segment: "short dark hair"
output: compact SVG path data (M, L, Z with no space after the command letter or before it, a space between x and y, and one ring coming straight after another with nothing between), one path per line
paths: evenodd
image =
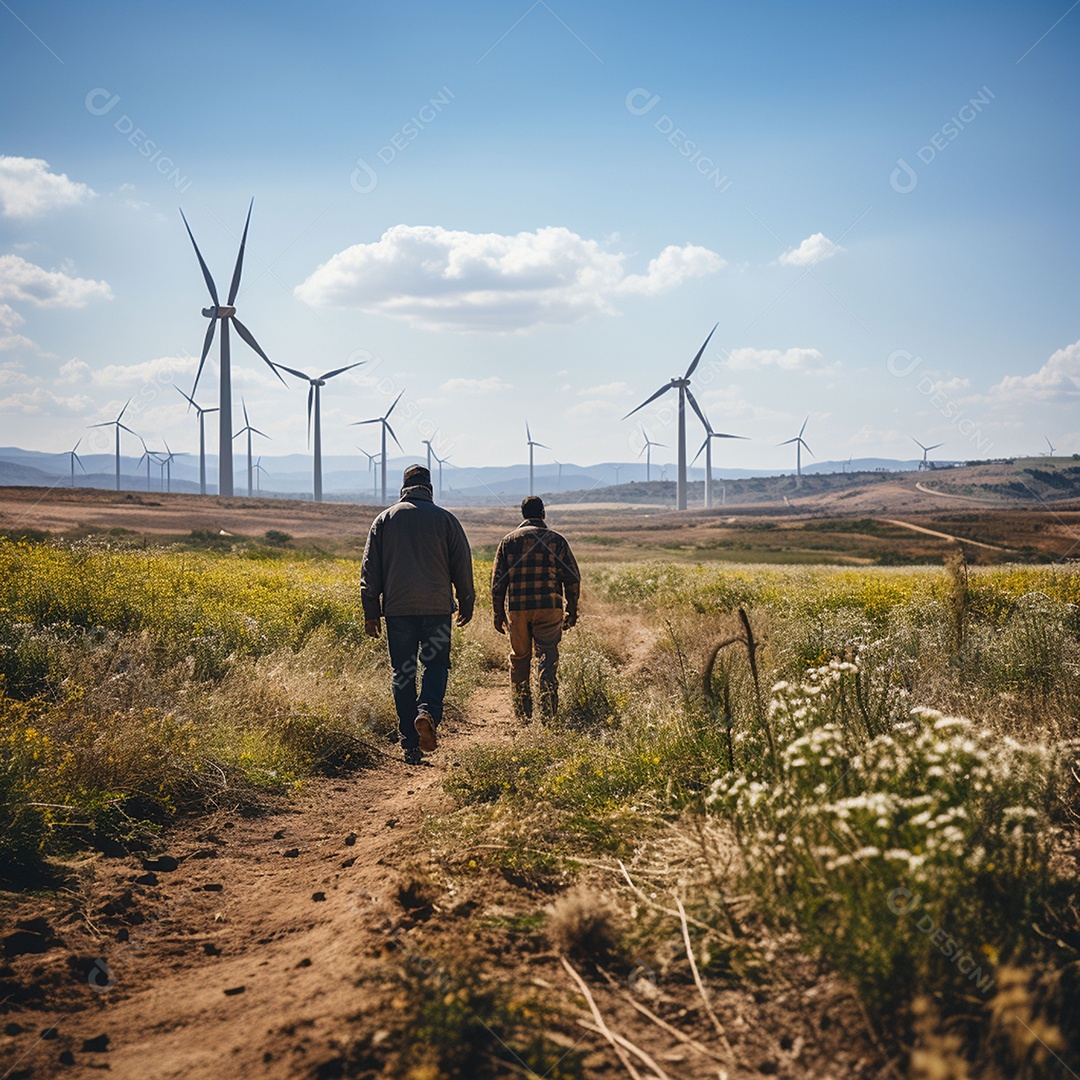
M524 519L543 518L545 509L542 499L538 496L529 496L522 501L521 506L522 515Z

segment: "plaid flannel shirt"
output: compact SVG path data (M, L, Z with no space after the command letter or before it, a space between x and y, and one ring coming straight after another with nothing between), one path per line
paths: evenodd
M562 609L565 596L567 614L576 614L580 589L580 571L567 541L562 535L546 527L543 519L528 519L501 540L495 559L492 578L492 602L496 613L544 609Z

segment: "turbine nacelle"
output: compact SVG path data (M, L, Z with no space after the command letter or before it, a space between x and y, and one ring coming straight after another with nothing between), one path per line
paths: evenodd
M236 307L227 305L213 308L202 308L202 315L210 319L218 318L223 319L233 317L236 313Z

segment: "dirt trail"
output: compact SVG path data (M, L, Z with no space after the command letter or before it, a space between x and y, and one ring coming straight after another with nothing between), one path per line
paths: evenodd
M880 518L883 523L905 528L919 533L947 540L995 551L1006 551L1011 550L1002 546L979 541L942 532L899 520Z
M1 1041L0 1076L48 1076L73 1057L63 1075L76 1076L108 1066L113 1077L143 1080L235 1076L290 1077L305 1073L323 1058L371 992L354 985L365 956L379 955L403 909L396 896L401 879L396 870L405 838L413 836L426 816L448 808L441 784L454 754L472 743L499 739L508 719L508 695L502 689L484 688L472 700L468 722L444 722L440 749L425 766L407 767L389 742L385 761L349 780L316 782L283 813L254 818L230 814L172 830L165 854L179 861L176 869L147 871L137 860L97 858L92 865L93 884L79 902L86 915L83 927L55 925L66 944L35 958L41 984L65 985L63 1012L19 1011L6 1018L27 1029ZM108 1052L83 1051L84 1041L108 1035ZM73 951L83 959L84 978L72 979ZM42 1041L41 1031L56 1027L59 1037Z

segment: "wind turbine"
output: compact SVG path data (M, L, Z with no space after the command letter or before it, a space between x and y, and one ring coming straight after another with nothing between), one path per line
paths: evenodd
M145 459L147 467L147 491L152 491L151 474L151 459L158 457L155 453L149 450L144 440L142 440L144 451L137 464L136 469L140 467Z
M245 403L242 398L242 404L245 426L232 437L236 438L245 433L247 434L247 485L249 498L253 495L253 470L252 435L257 434L263 437L270 438L268 435L250 425Z
M163 440L166 448L166 455L162 458L161 463L165 471L165 475L167 478L167 491L171 492L171 463L173 459L185 452L172 452L168 445L167 440Z
M801 488L801 452L804 447L810 455L814 457L813 453L803 438L803 434L807 425L809 417L807 416L797 436L791 439L784 441L778 445L783 445L796 444L797 450L797 465L796 488Z
M443 464L449 460L450 455L447 455L447 458L440 458L436 452L432 451L433 456L438 464L438 488L439 498L441 501L443 494L442 471Z
M561 490L561 484L562 472L564 467L564 463L562 463L555 459L555 463L558 468L558 479L557 490Z
M261 464L261 455L255 462L254 468L256 475L256 491L261 494L261 474L271 475Z
M685 510L687 506L686 424L685 417L685 407L687 398L707 431L708 424L703 413L690 390L690 379L718 325L716 323L682 377L670 379L669 383L662 387L623 418L624 420L672 389L677 389L679 397L678 412L678 467L677 490L677 510Z
M387 503L387 451L386 436L388 431L403 452L401 445L389 422L388 418L404 394L403 389L382 417L379 417L353 423L349 426L359 426L374 423L380 424L382 429L381 438L381 494L383 503Z
M622 466L613 464L609 467L611 467L615 473L615 485L618 486L619 482L619 476Z
M372 484L373 482L372 493L374 499L377 495L375 488L374 474L375 464L379 458L379 454L371 454L357 445L357 449L368 458L369 464L369 474L372 474Z
M199 429L200 485L200 495L206 495L205 429L204 420L204 415L211 412L218 411L218 407L204 408L198 406L194 399L176 386L177 391L188 401L189 407L195 407L198 417Z
M249 209L225 306L220 304L215 283L203 258L182 210L181 215L190 238L213 303L212 307L202 309L202 315L210 320L205 336L199 365L192 390L194 396L205 361L212 344L217 322L221 322L219 376L219 471L218 494L226 496L233 495L231 365L229 325L231 321L240 337L260 356L284 385L285 381L250 332L236 316L234 304L239 288L248 230L253 202L252 198Z
M711 426L707 425L706 438L692 461L696 462L703 450L706 454L704 499L703 504L705 508L711 508L713 504L712 499L712 468L711 445L713 439L745 439L745 437L712 431Z
M432 442L434 441L430 439L426 439L421 442L426 447L427 455L427 468L430 475L431 472L431 468L433 453Z
M131 399L130 398L114 421L100 423L88 426L92 428L100 427L115 426L115 465L116 491L121 490L120 484L121 476L120 435L121 428L140 438L132 429L121 422Z
M651 449L653 446L666 448L666 444L662 444L651 440L643 425L641 425L641 430L644 440L644 445L638 455L638 459L644 453L647 459L647 482L651 480Z
M323 498L321 438L321 389L329 379L363 364L367 361L360 361L331 371L316 377L311 377L302 372L283 365L274 365L309 383L309 388L307 412L308 416L308 444L311 445L312 425L312 417L314 413L313 501L321 502Z
M934 444L927 447L912 436L913 441L923 450L923 456L919 466L919 470L930 469L932 464L928 461L928 452L945 444Z
M73 448L69 451L71 475L70 476L70 487L75 488L75 463L77 462L85 475L86 470L81 460L77 454L77 447L81 444L82 438L80 437Z
M526 421L527 441L529 449L529 494L531 497L534 493L534 449L538 447L546 449L551 449L547 446L532 439L528 423Z
M1047 436L1044 435L1044 438L1048 446L1049 450L1049 455L1052 459L1056 450L1056 448L1052 444Z

